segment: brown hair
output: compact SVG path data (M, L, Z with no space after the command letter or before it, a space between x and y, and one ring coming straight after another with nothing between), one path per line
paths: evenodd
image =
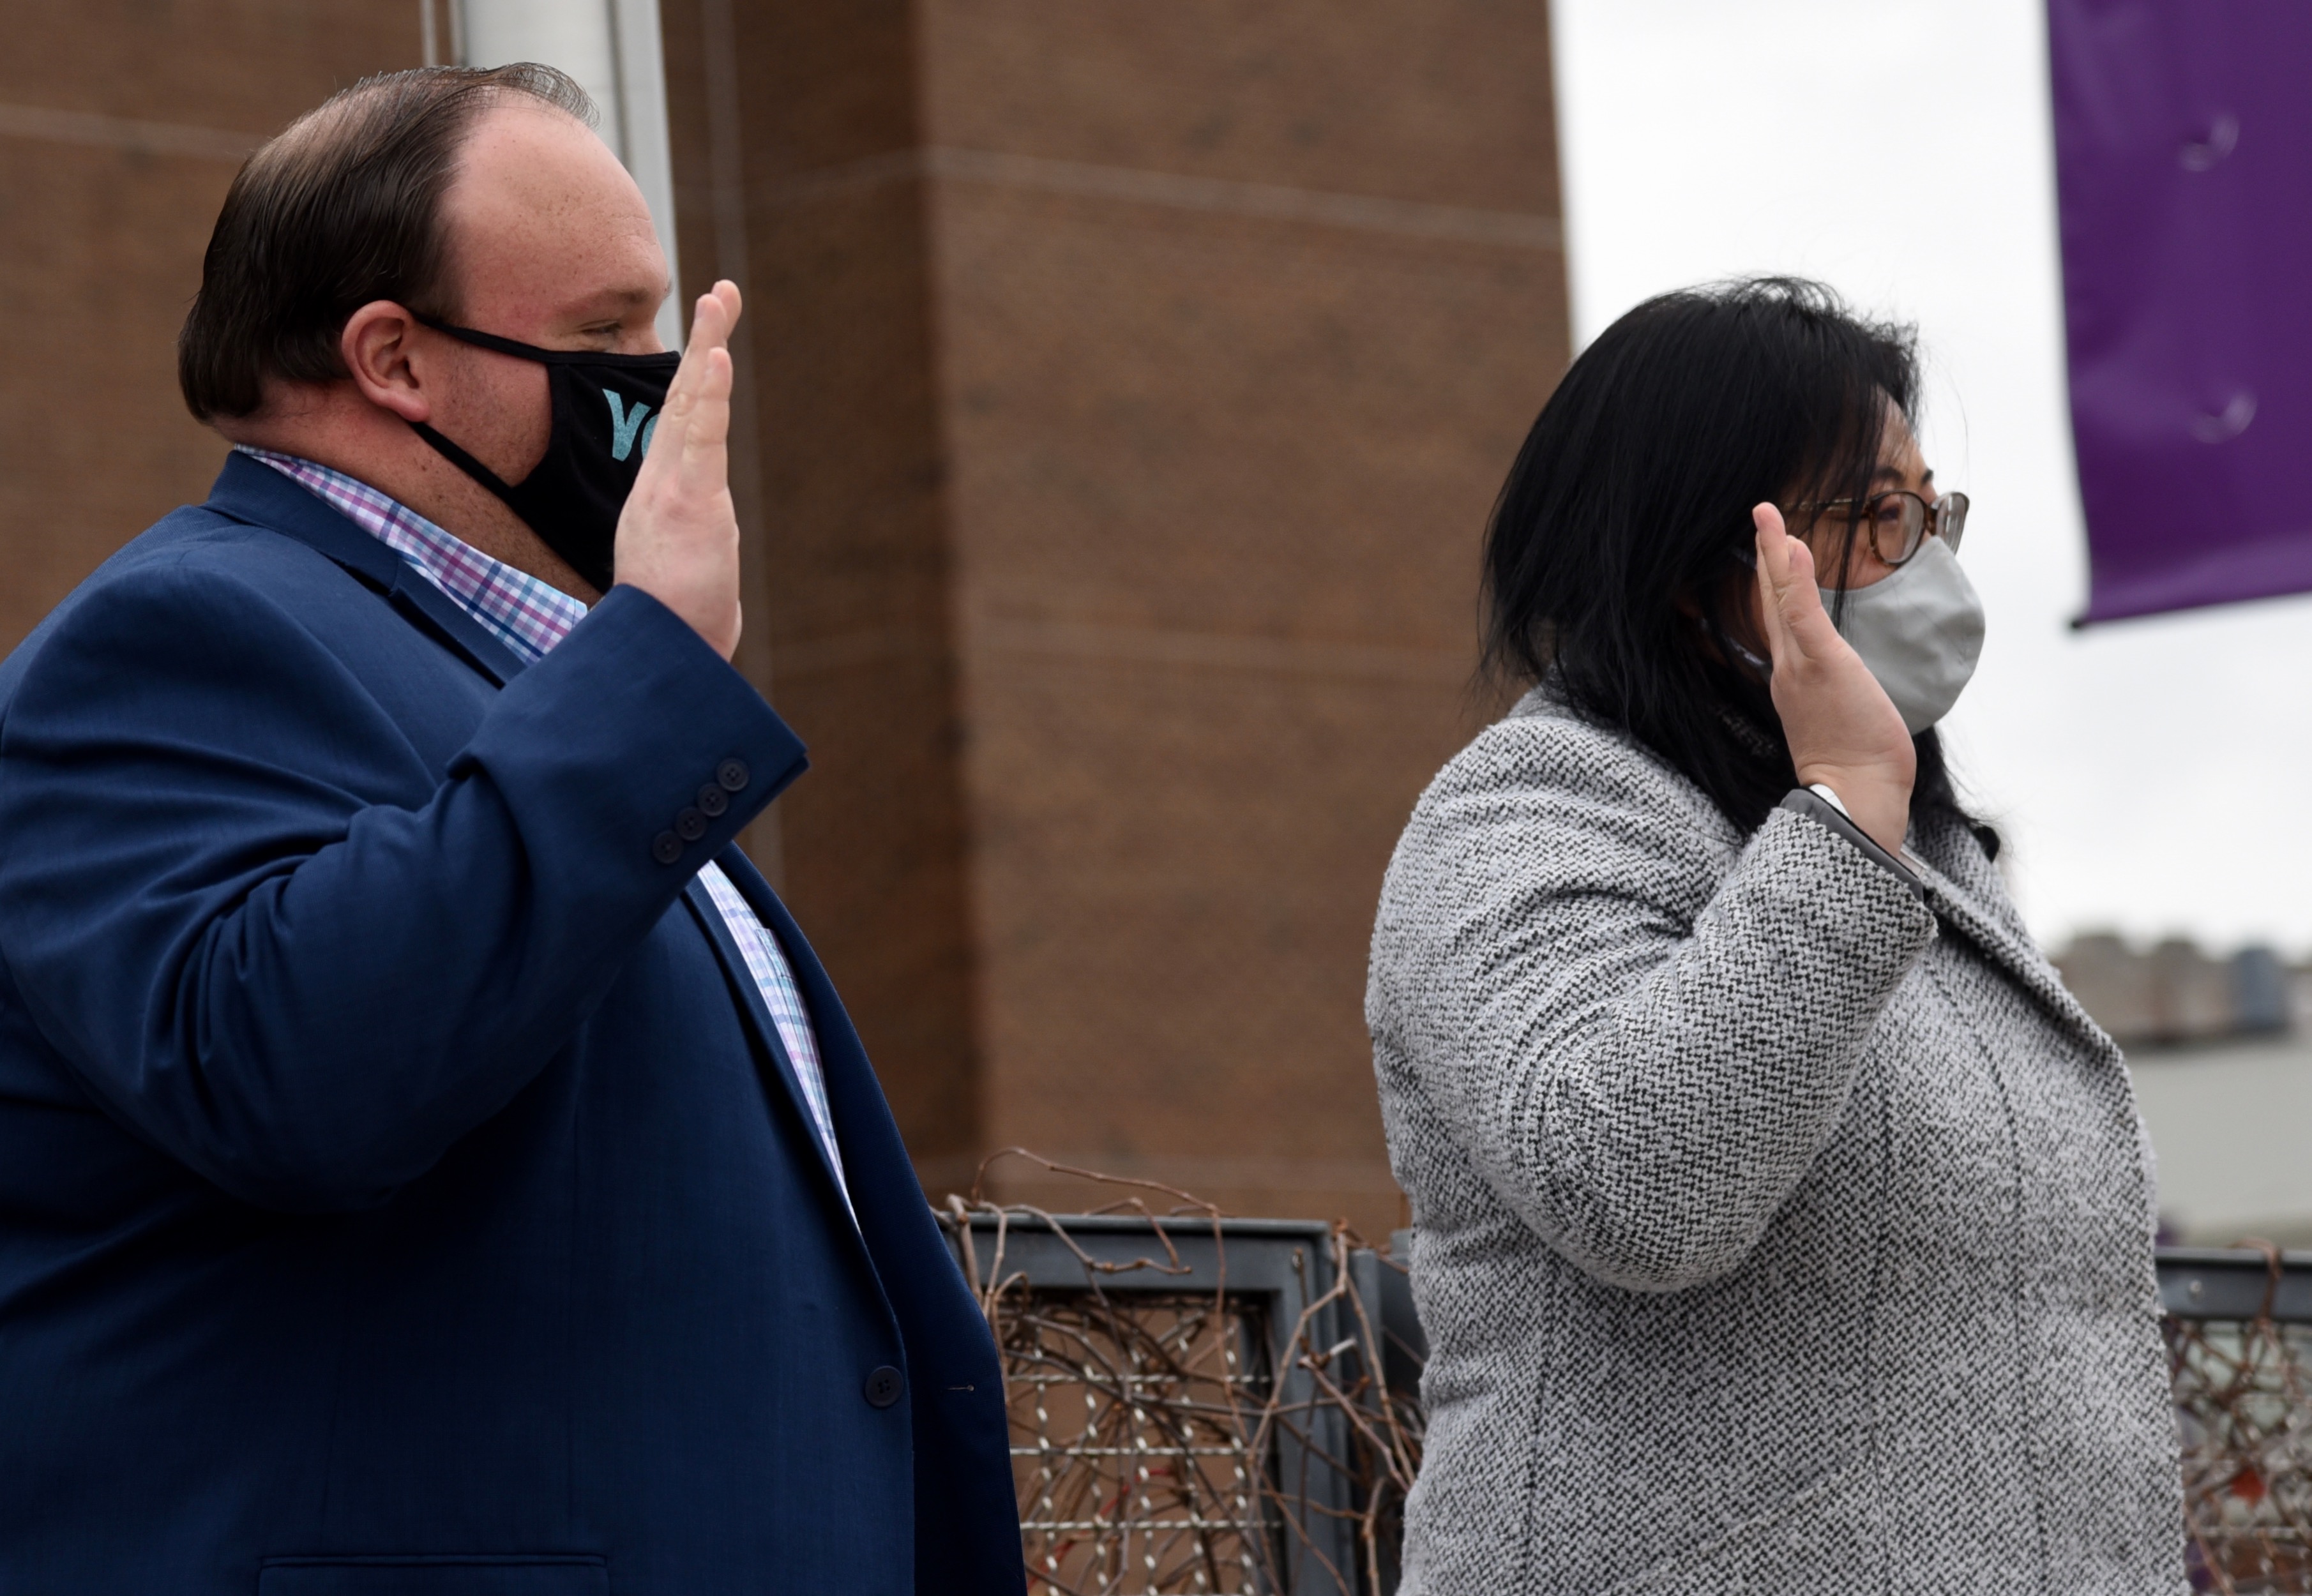
M420 313L449 318L441 204L474 120L508 94L519 94L593 123L593 103L573 79L550 66L523 63L493 68L426 67L371 76L333 96L250 155L230 188L206 252L202 281L178 339L179 381L187 405L198 420L250 415L262 405L267 381L321 382L346 377L338 340L348 317L363 303L390 299Z

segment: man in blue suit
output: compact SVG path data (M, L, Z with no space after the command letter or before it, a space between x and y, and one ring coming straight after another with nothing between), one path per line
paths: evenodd
M735 289L702 297L679 367L651 332L667 273L639 192L583 121L584 97L560 74L535 68L400 73L343 92L250 159L223 207L179 353L188 403L236 445L206 505L175 511L105 564L0 667L0 1590L11 1596L562 1596L692 1592L1012 1593L1024 1588L1000 1370L987 1327L943 1245L861 1046L823 970L733 839L805 766L801 745L728 662L739 638L738 535L724 477Z

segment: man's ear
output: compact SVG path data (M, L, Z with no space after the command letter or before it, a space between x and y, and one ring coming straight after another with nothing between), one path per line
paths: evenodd
M348 318L340 336L340 354L354 384L366 400L411 423L422 423L431 419L431 403L425 386L425 366L415 345L423 335L422 326L407 309L390 301L376 301L360 307Z

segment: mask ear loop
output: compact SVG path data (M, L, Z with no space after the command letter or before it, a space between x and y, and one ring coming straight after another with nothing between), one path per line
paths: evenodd
M423 326L468 344L541 364L575 364L652 371L679 370L681 356L680 351L663 351L653 353L622 353L586 350L551 350L443 321L412 311L413 317Z
M1771 680L1772 662L1764 658L1734 639L1719 625L1714 618L1705 615L1702 619L1707 632L1724 654L1746 666L1760 681ZM1756 569L1756 556L1754 549L1738 546L1732 553L1737 562L1755 575Z
M473 456L425 423L407 423L419 437L469 475L504 501L519 514L520 510L513 501L514 489Z
M1762 658L1733 638L1712 621L1704 621L1708 632L1721 650L1748 668L1761 681L1770 680L1772 676L1771 661Z

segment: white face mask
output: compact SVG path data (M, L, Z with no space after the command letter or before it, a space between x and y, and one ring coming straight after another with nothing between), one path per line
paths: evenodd
M1839 629L1887 693L1913 736L1939 722L1955 703L1975 668L1986 630L1982 603L1949 547L1938 536L1928 536L1910 561L1877 583L1845 592L1843 614L1838 607L1840 594L1826 589L1821 596L1826 609L1839 616Z

